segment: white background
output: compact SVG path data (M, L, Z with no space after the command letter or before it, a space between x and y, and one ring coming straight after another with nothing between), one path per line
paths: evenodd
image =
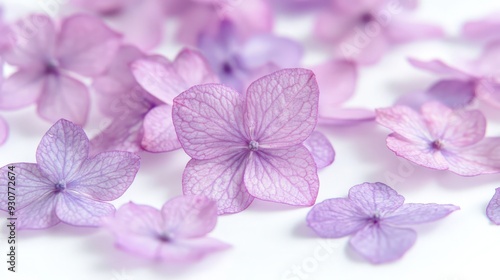
M201 262L183 266L173 266L139 259L115 249L110 235L103 230L70 227L62 224L48 230L18 232L18 273L7 272L7 265L4 261L7 243L6 223L1 221L0 242L0 279L140 280L171 279L302 279L284 276L296 266L304 271L303 279L337 279L341 280L368 279L434 279L438 280L499 279L498 267L500 259L500 228L491 224L485 215L485 208L496 187L500 187L500 175L493 175L465 178L446 172L439 172L412 165L396 157L385 145L386 130L372 122L352 127L320 128L329 136L338 154L333 165L320 172L321 185L318 202L328 198L345 196L351 186L367 181L388 183L411 202L452 203L461 206L461 210L438 222L417 227L418 241L401 260L389 264L374 266L356 256L347 246L348 237L322 243L305 224L305 217L310 208L301 208L256 201L243 213L220 217L217 227L210 235L234 245L230 250L209 256ZM374 108L388 106L401 94L426 88L436 77L410 67L405 58L411 56L426 58L442 57L450 61L475 57L481 49L480 44L466 44L456 38L462 23L500 9L500 1L423 0L415 18L442 24L451 37L443 41L417 43L397 48L375 66L362 69L355 98L349 104ZM160 207L166 200L181 194L181 173L189 158L180 150L172 153L159 155L143 154L141 170L131 188L114 203L117 207L129 201ZM37 117L33 106L16 112L0 112L10 124L11 134L7 143L0 147L0 166L15 162L35 162L35 151L42 136L51 125ZM307 42L311 35L312 15L299 18L278 18L276 32ZM7 19L11 20L30 11L41 11L41 6L32 0L3 0ZM497 110L482 106L489 119L488 135L500 135L500 115ZM311 45L304 59L305 65L313 65L326 57ZM167 44L157 51L171 58L180 50L178 45ZM85 129L90 134L94 134L101 120L94 117ZM168 43L173 31L171 27L166 30Z

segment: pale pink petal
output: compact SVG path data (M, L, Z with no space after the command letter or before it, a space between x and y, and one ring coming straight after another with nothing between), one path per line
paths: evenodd
M185 48L177 55L173 63L173 67L178 74L184 81L187 87L181 91L187 90L190 87L195 85L211 83L216 83L219 81L217 75L214 73L205 57L201 53L197 51Z
M8 126L4 119L0 117L0 145L4 144L7 139L9 132Z
M64 75L49 75L45 80L43 91L39 98L37 111L41 117L49 121L54 122L62 118L69 120L77 124L82 125L86 123L88 117L90 106L90 95L86 86L81 82L71 77Z
M96 227L101 225L104 218L114 214L116 208L111 204L92 199L86 196L80 195L68 191L57 195L56 215L62 222L76 226L91 226Z
M262 66L271 63L281 68L286 68L297 67L300 63L303 53L302 45L290 39L269 34L262 34L254 36L247 40L239 52L239 62L249 69L254 69Z
M500 173L500 137L487 137L474 145L457 149L451 149L445 153L443 153L449 165L449 170L460 175L467 176L474 176L482 174L496 173Z
M117 51L120 46L120 35L108 28L99 18L86 15L77 15L64 19L59 34L56 53L61 67L85 76L96 76L102 73L112 60Z
M139 169L140 163L140 158L136 155L132 153L119 151L101 153L85 161L81 166L78 174L75 178L68 182L67 189L73 191L87 195L95 199L106 201L111 201L120 197L128 188L132 183Z
M102 13L106 13L115 11L121 9L127 1L119 0L104 0L106 1L100 0L70 0L71 4L76 6L83 7L90 10Z
M43 137L37 149L36 158L40 170L51 182L56 183L62 180L69 182L78 174L81 167L87 159L89 147L89 141L85 133L82 128L66 120L62 119L53 125L46 133Z
M496 107L500 107L500 84L497 82L491 79L481 79L478 84L476 91L478 97L491 105Z
M45 79L43 74L37 70L33 71L29 70L19 70L13 74L3 82L0 92L0 109L8 109L6 110L22 108L29 105L35 103L43 91Z
M361 108L331 108L330 111L319 116L318 120L318 124L335 125L342 125L360 123L358 122L372 121L376 119L375 111L373 110Z
M362 230L357 232L350 240L351 247L358 253L372 263L375 264L385 263L394 261L400 258L412 247L416 240L417 236L416 232L414 230L410 229L397 228L386 225L379 225L375 224L366 227Z
M494 195L490 201L486 209L486 213L491 222L492 222L497 225L500 225L500 188L497 188Z
M264 200L283 203L293 205L313 205L317 197L319 186L319 180L316 165L312 156L308 150L302 145L298 145L285 149L262 149L250 154L245 173L244 181L249 193L255 197Z
M435 73L441 75L449 77L456 79L469 80L474 78L473 76L457 68L451 66L439 60L422 61L417 59L409 58L408 60L412 66L417 68Z
M220 251L225 250L231 247L231 246L223 242L213 238L207 237L190 239L185 239L175 240L172 244L168 243L164 244L160 247L158 252L157 259L162 260L166 262L177 263L189 263L200 260L208 254Z
M56 40L56 32L54 24L48 16L39 14L34 14L15 23L11 28L9 36L12 36L15 41L15 47L12 48L3 55L6 62L19 67L22 69L27 70L41 69L51 62L50 60L54 54L54 43Z
M436 25L423 23L418 23L406 21L399 21L395 23L388 25L385 31L386 35L392 43L397 44L407 43L418 40L435 39L444 37L444 32L442 28Z
M486 39L486 40L500 37L498 34L498 29L500 26L500 22L498 19L498 13L489 16L483 19L468 22L463 25L462 30L462 35L469 39L480 40Z
M144 150L151 152L166 152L178 149L181 147L176 134L172 119L172 107L169 105L161 105L163 106L158 106L148 112L144 119L143 129L144 133L141 145Z
M487 77L500 78L500 71L497 66L500 62L500 40L496 40L492 42L487 44L484 48L481 54L477 60L473 62L475 64L471 65L475 68L479 75L483 75ZM500 39L500 36L497 37Z
M326 136L318 131L314 131L308 139L304 143L304 145L309 151L313 157L318 169L324 168L332 164L335 158L335 151L332 145Z
M317 122L319 90L314 74L310 70L298 69L284 69L263 77L252 83L247 90L247 105L246 120L248 124L250 136L253 140L257 141L262 147L271 148L275 148L288 147L302 143L313 131Z
M376 183L365 183L354 186L349 191L348 197L357 208L359 212L371 217L375 214L383 216L394 211L403 205L404 201L404 197L400 195L393 189L382 183L378 182Z
M392 225L406 225L419 224L423 223L432 222L443 218L447 216L453 212L460 209L460 207L454 205L448 204L437 204L433 203L427 204L412 203L408 203L403 205L395 211L391 213L387 216L383 218L383 222Z
M222 156L216 159L202 160L192 159L187 165L184 171L183 178L183 191L185 195L203 195L217 202L218 214L241 212L249 206L253 199L246 189L243 180L247 158L246 153L242 153L231 156Z
M340 60L331 60L312 68L312 70L315 74L318 82L320 92L319 103L319 114L321 118L324 115L329 115L337 107L344 102L351 98L354 93L358 74L356 64L350 61Z
M314 34L320 39L324 41L337 43L349 35L351 30L358 24L358 18L350 16L340 13L334 13L329 10L326 12L322 12L318 14L315 24L314 29Z
M367 216L359 212L349 199L345 198L336 198L332 199L329 199L315 205L308 214L306 219L309 227L311 227L320 237L327 238L338 238L350 235L360 230L367 225L369 216Z
M203 196L181 196L168 201L161 209L164 225L163 226L164 231L171 234L171 238L178 239L202 237L210 232L215 228L217 220L217 207L216 202Z
M339 45L339 53L343 58L348 60L352 60L360 64L364 64L366 65L373 64L379 61L383 56L390 48L391 44L386 37L384 31L381 31L380 34L370 37L366 36L359 39L362 33L360 29L356 29L356 33L351 34L350 36Z
M222 85L208 84L206 85L195 86L184 92L174 99L173 114L172 112L173 120L179 141L187 154L196 159L209 159L237 151L247 149L248 142L242 122L244 109L244 102L243 97L232 89Z
M476 96L476 84L474 81L452 80L440 80L433 85L427 90L426 94L431 98L453 109L456 108L462 108L472 103Z
M431 137L426 125L421 116L417 112L410 108L405 106L396 106L388 108L376 110L376 121L381 125L388 128L407 139L411 141L426 144Z
M60 221L56 214L56 209L57 199L56 195L52 192L48 192L36 197L38 198L27 206L21 209L16 211L17 221L17 229L41 229L48 228L55 225L59 223Z

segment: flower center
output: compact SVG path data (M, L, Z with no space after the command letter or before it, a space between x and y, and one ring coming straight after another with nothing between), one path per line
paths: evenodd
M172 241L172 238L170 237L166 234L162 234L158 236L158 238L161 242L166 243L168 243Z
M66 187L66 182L62 181L59 182L55 184L55 188L57 192L61 192L65 190L67 186Z
M434 141L430 144L431 148L431 149L436 150L441 150L443 148L443 144L440 140L436 140Z
M248 145L248 148L252 151L257 151L259 148L259 143L257 141L253 140L251 140Z
M232 74L233 70L233 69L229 62L224 62L222 65L222 71L226 74Z
M379 215L374 215L370 218L368 218L368 221L374 225L378 225L380 223L381 219Z
M371 13L363 13L365 14L361 15L360 20L363 24L367 24L375 20L375 19Z
M45 74L50 75L58 75L59 71L58 70L57 64L54 62L48 62L45 67Z

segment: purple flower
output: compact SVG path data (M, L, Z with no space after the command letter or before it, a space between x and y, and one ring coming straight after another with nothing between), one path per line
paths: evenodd
M173 98L193 85L216 82L218 81L202 55L196 51L186 49L182 50L173 62L158 56L147 57L131 46L122 48L106 74L93 84L103 97L101 106L113 119L111 124L92 140L92 147L94 151L102 151L112 149L117 149L135 152L143 149L150 152L166 152L180 148L172 122L171 107L173 103Z
M402 14L407 7L407 1L388 1L384 0L370 1L353 1L337 0L332 2L332 9L326 9L320 14L316 23L315 32L318 37L324 41L335 45L335 52L338 56L364 64L371 64L377 62L389 48L395 45L423 39L438 38L444 36L441 28L428 24L416 23L403 19Z
M102 218L112 214L115 210L114 206L106 202L114 200L121 196L132 183L139 168L139 157L131 153L125 152L112 152L102 153L90 158L88 157L89 141L82 128L66 120L61 120L52 126L42 139L37 149L36 158L37 163L13 163L0 168L1 172L10 176L0 176L0 210L9 211L9 204L7 193L12 181L15 181L16 201L17 229L39 229L51 227L61 222L77 226L98 226Z
M365 121L370 121L375 119L375 111L362 108L343 108L342 104L348 100L353 96L355 90L358 72L356 64L352 62L343 60L330 60L316 66L311 69L315 74L317 79L320 91L319 106L319 114L318 123L330 125L338 125L354 123Z
M131 202L126 204L118 209L114 217L106 222L106 228L115 236L117 248L142 257L159 261L178 263L184 263L196 261L210 253L228 249L230 245L206 236L210 232L215 228L217 217L217 208L215 202L202 196L183 196L172 199L164 204L161 210L145 205L138 205Z
M490 201L486 209L486 213L491 222L492 222L497 225L500 225L500 188L497 188L494 195Z
M461 111L455 111L437 102L423 104L420 114L409 107L403 106L397 106L385 109L377 109L377 123L390 129L394 132L387 137L387 146L398 155L422 166L440 170L448 170L463 176L473 176L483 174L500 172L500 137L485 137L486 127L486 119L479 110Z
M43 15L33 15L19 22L12 28L17 40L14 47L5 53L4 58L10 64L18 67L18 70L5 81L0 92L0 109L17 109L35 103L40 116L47 120L54 122L61 118L68 119L81 125L86 122L90 104L89 92L85 84L69 75L73 73L93 78L103 72L114 55L120 44L120 37L104 25L99 19L84 15L77 15L64 19L58 30L51 19ZM25 33L31 29L30 33Z
M222 83L235 89L240 92L245 91L249 84L257 78L276 71L282 68L298 67L303 52L301 46L297 43L289 39L279 37L269 34L261 34L250 37L246 40L242 41L239 37L233 24L227 21L222 21L219 31L216 35L202 34L198 42L198 46L201 51L206 57L212 67L219 77Z
M350 246L359 254L372 263L377 264L394 261L402 257L415 243L417 236L416 232L406 226L436 221L447 216L452 212L461 208L451 205L408 203L404 205L404 197L383 183L364 183L351 188L347 198L335 198L326 200L314 206L307 216L307 223L318 235L324 238L337 238L352 235L349 242Z
M233 213L243 211L255 198L294 205L312 205L317 197L319 185L316 165L312 156L302 143L312 134L316 124L319 91L314 75L311 71L303 69L284 69L259 79L250 85L245 96L224 85L212 84L195 86L184 92L174 99L173 112L173 122L180 142L185 151L192 159L186 166L183 177L183 192L188 195L204 195L217 201L219 213Z
M8 127L8 126L4 119L0 117L0 145L4 144L7 139L9 130Z
M164 22L163 0L72 0L72 4L82 8L104 18L110 25L113 28L124 34L124 39L126 43L136 46L144 50L148 50L154 48L161 42Z

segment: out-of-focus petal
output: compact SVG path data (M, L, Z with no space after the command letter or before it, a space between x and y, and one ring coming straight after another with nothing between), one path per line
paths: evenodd
M302 45L290 39L276 36L271 34L263 34L254 36L247 40L239 53L240 62L246 67L250 69L260 67L268 63L272 63L276 65L280 68L290 68L299 66L303 53Z
M417 236L415 231L411 229L396 228L386 225L371 225L356 233L350 240L350 245L354 250L373 264L387 263L399 259L412 247L416 240Z
M386 31L386 35L391 42L395 44L400 44L414 41L418 40L429 39L434 39L443 37L444 33L441 27L431 24L400 21L399 21L397 23L388 25Z
M315 205L310 211L307 216L307 223L320 237L327 238L338 238L350 235L360 230L367 225L369 216L367 216L356 208L348 198L334 198L333 199L329 199Z
M376 214L383 216L394 211L403 205L404 201L404 197L400 195L394 190L388 186L382 183L364 183L352 187L349 191L348 197L360 213L364 213L365 215L370 217Z
M192 159L187 165L184 171L183 178L183 191L185 195L203 195L213 200L217 201L218 213L220 214L241 212L249 206L253 199L245 187L243 178L244 176L247 157L245 153L241 153L228 156L222 156L216 159L200 160Z
M163 106L158 106L148 112L144 119L143 129L144 133L141 145L146 151L153 152L166 152L178 149L181 147L176 134L172 119L172 107L169 105L161 105Z
M486 209L487 218L491 219L489 220L495 224L500 225L500 188L497 188L494 195L490 201Z
M184 48L177 56L173 62L173 66L176 71L185 83L186 86L183 91L188 89L189 87L201 84L214 83L218 83L218 77L215 75L206 59L200 52L186 48Z
M0 145L4 144L7 139L9 131L8 126L4 119L0 117Z
M453 109L458 108L462 108L472 103L476 96L476 86L473 81L453 80L440 80L431 86L427 91L427 95L434 100L440 102L448 107Z
M395 211L383 218L383 222L392 225L406 225L419 224L423 223L432 222L443 218L447 216L453 212L460 209L459 207L454 205L448 204L437 204L433 203L427 204L413 203L409 203L403 205Z
M357 78L357 68L354 62L342 60L331 60L316 66L311 69L315 74L318 82L320 92L319 103L319 113L320 117L324 115L329 115L330 112L344 102L351 98L355 90Z
M162 245L158 252L157 258L166 262L179 263L189 263L200 260L208 254L220 251L225 250L231 247L231 246L223 242L213 238L207 237L202 238L186 239L177 240L172 244L166 244Z
M421 69L445 76L449 78L465 80L470 80L474 78L473 76L457 68L451 66L447 64L440 60L436 60L424 61L416 59L410 58L408 60L412 66Z
M43 74L36 69L34 71L27 69L25 70L21 69L13 74L3 82L0 92L0 109L18 109L27 106L36 102L40 96L44 88L45 78Z
M462 35L468 39L479 40L488 40L492 39L499 38L498 30L500 27L500 22L498 19L499 14L494 14L482 19L476 20L465 23L462 28Z
M281 149L263 149L250 155L246 169L244 179L245 185L252 196L263 200L283 203L293 205L313 205L317 197L319 186L319 179L317 173L317 168L313 158L309 151L302 145Z
M113 58L120 46L121 40L121 36L110 29L97 17L85 15L77 15L64 19L59 33L56 54L61 67L85 76L96 76L102 73L111 62Z
M314 131L308 139L304 143L304 145L309 151L313 157L318 169L324 168L330 165L334 162L335 156L335 151L332 145L326 136L320 132Z
M313 72L309 70L296 68L298 69L284 69L263 77L259 79L250 85L247 91L247 104L246 119L248 123L250 137L258 142L262 147L273 148L288 147L299 144L306 140L314 129L317 122L318 112L318 107L319 89Z
M318 120L318 124L333 125L343 125L354 124L362 122L371 121L375 120L376 116L374 110L367 109L361 108L331 108L329 112L319 116Z

